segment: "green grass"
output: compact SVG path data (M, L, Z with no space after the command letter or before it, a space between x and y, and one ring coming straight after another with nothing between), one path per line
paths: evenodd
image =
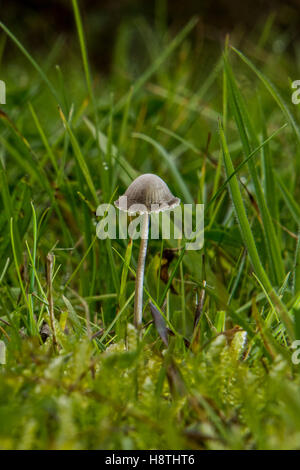
M46 60L21 42L1 23L4 47L14 47L14 61L1 57L1 77L7 84L7 104L1 107L0 166L0 339L6 346L6 363L0 365L0 449L299 449L300 417L300 367L292 362L293 339L300 339L300 276L299 109L291 103L291 81L299 72L299 65L288 49L277 55L271 49L278 32L272 16L257 30L249 35L246 47L235 34L225 41L223 53L216 41L195 45L195 17L178 34L164 28L163 8L157 10L156 30L141 18L133 25L125 20L117 34L111 70L105 77L89 63L87 42L77 0L73 0L74 36L71 48L58 41ZM134 285L139 243L128 239L100 241L96 236L97 204L114 201L137 175L151 171L162 177L183 203L205 203L205 246L199 251L186 251L184 240L150 240L145 272L143 336L140 341L133 326Z

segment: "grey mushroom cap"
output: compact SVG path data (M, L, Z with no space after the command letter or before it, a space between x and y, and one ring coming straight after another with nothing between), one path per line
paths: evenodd
M135 179L130 185L124 194L118 198L114 203L118 209L131 213L146 213L159 212L172 209L180 204L180 199L173 195L165 182L161 178L154 174L143 174Z

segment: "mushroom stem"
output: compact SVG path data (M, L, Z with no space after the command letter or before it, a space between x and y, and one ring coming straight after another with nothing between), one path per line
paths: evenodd
M145 263L147 248L148 241L149 219L149 213L144 213L142 218L141 237L140 248L139 252L138 263L136 273L135 293L134 312L134 323L135 327L139 330L142 324L143 300L143 287L144 277Z

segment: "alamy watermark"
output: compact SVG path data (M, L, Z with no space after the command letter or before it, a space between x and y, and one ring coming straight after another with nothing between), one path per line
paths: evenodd
M292 103L296 105L300 103L300 80L296 80L294 81L293 81L291 86L293 89L297 89L292 93Z
M292 355L291 359L293 364L297 365L300 364L300 340L294 340L292 344L291 343L291 347L294 351L295 350Z
M129 237L134 240L141 238L142 232L143 221L145 214L148 214L150 223L150 230L148 238L153 240L164 239L186 239L186 250L199 250L203 247L204 241L204 204L183 204L171 210L162 210L157 205L153 204L150 209L140 203L136 209L136 214L130 206L130 211L116 209L115 205L109 204L102 204L97 207L96 215L102 219L97 223L96 231L97 237L102 240L107 238L114 239L126 239Z
M6 85L4 81L2 80L0 80L0 104L6 104Z
M6 346L4 342L5 341L0 340L0 365L6 364Z

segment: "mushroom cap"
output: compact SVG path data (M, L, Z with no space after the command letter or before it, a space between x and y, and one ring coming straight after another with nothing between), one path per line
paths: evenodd
M180 204L180 199L175 197L171 192L167 185L161 178L154 174L143 174L135 179L130 185L124 194L119 199L114 202L115 206L121 210L131 213L144 213L146 212L150 213L173 209Z

